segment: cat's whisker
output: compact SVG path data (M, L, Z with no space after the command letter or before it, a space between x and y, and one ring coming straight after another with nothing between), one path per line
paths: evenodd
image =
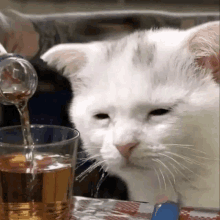
M169 181L172 188L175 194L175 191L176 193L175 189L174 185L175 185L175 182L174 183L174 184L173 184L170 179L168 174L166 173L168 180ZM174 180L175 181L175 178Z
M96 186L96 192L94 197L97 198L98 196L98 192L102 183L103 183L108 176L108 173L107 175L103 172Z
M195 164L199 166L203 166L206 167L205 164L203 164L191 158L184 156L185 160L189 162L191 164Z
M81 158L80 157L79 162L76 163L81 163L79 164L86 162L84 161L88 161L88 158Z
M103 166L101 166L99 170L100 173L102 169L103 171Z
M96 154L92 156L90 154L86 153L87 154L83 156L85 157L83 157L79 155L78 154L78 158L80 158L80 161L84 162L85 161L92 160L96 160L92 158L95 158L100 155Z
M162 155L167 157L174 161L176 163L181 167L179 168L183 168L181 166L181 164L171 157L165 154L162 154ZM160 152L159 154L161 154Z
M85 163L89 161L90 160L85 160L85 161L78 165L75 169L76 170L83 166Z
M89 171L90 172L96 168L100 165L102 165L103 161L100 161L96 163L95 162L94 166L89 166L91 167Z
M81 173L75 178L76 181L80 180L78 179L81 178L84 174L85 176L83 177L85 177L87 173L91 166L89 167Z
M81 173L79 176L77 176L76 181L78 181L79 180L80 183L85 177L88 176L89 173L91 173L98 165L92 167L90 166L90 169L89 170L86 170L86 172L85 173ZM79 180L79 177L81 177L81 179ZM81 175L81 176L80 175Z
M167 174L166 175L171 186L174 192L176 192L175 189L174 184L175 186L175 178L172 172L171 171L161 160L157 159L158 160L152 160L155 161L163 165L169 172L172 176L173 178L174 183L171 182L173 181L171 181L169 176L168 173L166 173L163 175ZM165 185L165 191L166 189L166 183ZM165 182L165 178L164 176L164 180ZM162 172L161 173L163 176Z
M153 159L153 161L157 161L163 165L169 172L173 178L174 182L175 185L175 177L173 173L171 171L161 160L157 159Z
M209 160L214 160L219 161L219 158L209 158L203 157L196 155L192 155L192 156L204 159Z
M81 158L79 159L81 164L82 163L89 161L94 161L96 159L94 158L95 159L86 157L85 158Z
M76 170L80 167L84 165L88 160L89 159L83 159L85 160L80 160L80 163L79 161L75 169Z
M75 180L80 182L84 180L87 176L88 175L84 175L80 180L77 179Z
M108 172L108 168L104 163L103 168L105 165L105 170L103 171Z
M169 146L173 147L171 146L178 147L188 149L194 151L199 152L206 155L208 154L204 152L196 149L191 148L188 146L195 146L193 145L189 145L175 144L164 144L164 146Z
M189 169L189 168L182 164L180 165L182 166L189 171L195 175L199 177L204 180L206 180L200 175L199 175L193 171ZM167 151L167 153L168 153L168 152ZM171 152L170 151L170 153L171 153ZM173 154L173 153L172 152L172 154Z
M160 193L162 193L162 188L160 178L158 173L155 167L153 165L153 169L154 169L157 176L160 190Z
M89 155L88 160L95 160L101 155L97 154L94 154L96 155L90 156Z
M162 176L164 182L165 192L166 190L166 183L165 178L160 168L158 168Z
M96 160L96 158L100 155L97 154L88 158L83 158L82 157L81 162L75 169L76 170L82 166L87 162L91 161L91 162Z
M197 160L190 158L186 156L181 155L167 151L166 150L167 153L172 154L176 156L181 158L191 164L193 164L191 163L195 164L199 166L204 166L202 167L207 168L206 164L198 162ZM196 157L196 155L192 155L192 156ZM212 160L211 158L210 160Z
M106 173L107 171L107 167L104 163L104 162L103 160L103 164L102 164L100 169L99 172L102 170L104 170L102 171Z
M74 169L77 170L82 166L84 165L84 163L79 165Z
M179 146L193 146L195 145L182 144L165 144L163 145L170 146L174 146L172 145Z
M186 161L191 164L194 163L192 159L188 157L177 154L172 152L166 151L166 153L171 154L177 157L181 158L185 161Z
M170 162L168 162L173 168L173 169L177 174L178 172L175 166Z
M175 171L176 169L178 173L179 173L187 180L191 183L193 182L185 176L180 170L171 163L170 164L174 167Z
M177 167L170 162L168 163L173 167L174 171L178 174L179 173L186 179L190 182L192 183L192 181L185 176ZM181 166L184 166L185 168L185 166L181 164L171 157L169 157L169 156L164 154L164 156L168 157L169 158L179 165L181 167L179 168L185 169Z
M93 164L80 174L76 177L76 181L80 180L78 179L84 176L86 174L91 173L92 169L93 170L103 163L103 161L100 161L98 162L94 164Z
M185 156L181 156L184 157L181 159L185 159L188 163L193 164L197 164L199 166L205 166L205 165L191 158ZM160 154L164 156L168 157L167 155L159 153ZM173 159L174 161L174 159L170 157L168 158Z

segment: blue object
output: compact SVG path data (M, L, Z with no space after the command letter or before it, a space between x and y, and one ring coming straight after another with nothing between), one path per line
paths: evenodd
M179 206L178 204L173 202L167 201L167 202L155 205L154 210L152 214L151 220L178 220L179 216Z

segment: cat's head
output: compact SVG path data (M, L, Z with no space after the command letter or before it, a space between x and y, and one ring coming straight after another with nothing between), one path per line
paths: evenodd
M163 163L170 167L178 161L182 164L190 164L182 156L202 151L211 156L215 155L218 151L205 147L211 145L210 138L214 144L219 134L219 129L216 122L218 118L219 94L219 22L211 22L185 31L169 29L153 30L137 32L116 41L98 42L83 44L66 44L56 46L45 53L42 57L49 65L58 69L70 79L75 95L70 110L70 115L81 135L85 148L89 154L109 167L110 171L117 173L127 169L151 169L157 164L165 169Z

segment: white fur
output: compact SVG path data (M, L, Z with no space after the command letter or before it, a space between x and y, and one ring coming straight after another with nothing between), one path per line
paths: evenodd
M70 110L71 118L80 132L85 150L92 156L96 156L97 161L103 161L103 165L107 168L109 172L122 178L128 185L130 200L145 201L155 204L157 195L165 195L171 200L175 201L180 200L183 206L189 206L210 208L219 208L219 86L212 78L211 71L207 69L199 69L193 63L196 56L191 50L189 41L198 31L213 25L219 26L219 22L214 22L184 31L168 29L146 31L142 40L143 46L154 44L156 49L153 61L150 65L143 64L136 66L132 63L132 54L137 45L137 32L118 41L128 41L124 49L120 53L116 53L112 59L106 61L103 55L106 47L112 42L105 42L77 45L60 45L53 48L41 57L50 65L61 69L65 67L64 74L68 75L74 89L77 88ZM137 140L140 144L133 150L128 163L121 155L115 146L129 143ZM149 112L155 109L173 107L171 112L162 116L148 117ZM111 119L98 120L93 117L96 113L107 113ZM201 71L201 77L194 76L197 71ZM152 155L158 155L157 161L153 161ZM84 62L78 63L82 56ZM77 51L73 57L71 51Z

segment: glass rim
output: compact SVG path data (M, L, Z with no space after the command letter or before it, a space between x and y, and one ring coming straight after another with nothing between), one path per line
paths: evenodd
M34 124L30 125L31 129L33 127L45 127L56 128L60 128L67 129L73 132L76 132L76 135L73 137L67 140L63 140L58 142L52 143L38 144L34 144L35 147L38 148L52 146L62 145L67 144L74 141L80 137L80 134L78 130L77 129L63 126L55 125L37 124ZM11 147L22 148L26 146L27 145L21 144L11 144L3 142L0 142L0 148L3 147ZM1 127L0 130L1 131L9 129L21 128L21 125L17 125L13 126L9 126Z

